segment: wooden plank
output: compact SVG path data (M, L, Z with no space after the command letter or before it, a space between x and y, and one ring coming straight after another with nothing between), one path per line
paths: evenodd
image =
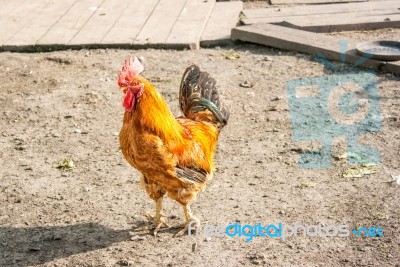
M358 2L369 1L367 0L270 0L272 5L279 5L298 4L313 4L332 3L343 3L354 2Z
M198 0L191 0L187 1L170 33L165 42L166 45L173 47L196 49L200 49L200 38L202 34L215 3L215 1L209 0L210 1Z
M356 3L334 4L309 5L286 7L279 7L251 9L246 9L242 11L244 16L249 19L256 18L284 17L302 16L307 15L327 14L338 13L357 12L379 10L385 10L392 9L393 12L398 12L400 5L400 0L386 0L383 2L370 2Z
M3 44L3 48L9 50L13 50L24 49L27 47L34 46L36 43L48 30L70 7L76 0L65 0L63 1L56 1L50 2L37 13L29 22L23 29L19 30L16 34Z
M283 26L315 32L321 33L326 32L352 31L359 30L374 30L386 28L400 28L400 14L396 15L385 15L363 16L350 16L346 14L338 16L325 16L325 18L321 17L320 19L300 18L298 17L292 18L285 22L281 24Z
M82 28L72 39L68 44L69 46L90 47L97 47L101 42L101 41L113 26L130 3L130 0L121 0L117 1L113 0L104 0L103 2Z
M243 2L239 1L235 1L231 2L217 2L215 5L208 21L201 37L201 41L200 43L202 47L212 46L225 44L231 42L231 30L236 27L239 20L239 15L243 8Z
M381 70L384 72L391 73L393 73L400 74L400 61L391 61L393 62L388 62L384 65L383 65Z
M47 2L43 0L34 1L24 0L17 1L7 1L4 3L2 2L0 13L0 25L2 25L0 28L0 46L2 45L15 35L18 31L25 27L37 13L41 11L41 9L47 5Z
M15 8L18 8L22 4L29 3L26 0L21 3L21 2L16 3L13 1L4 0L0 0L0 5L1 7L0 12L0 16L10 15L8 14L13 13L14 13Z
M244 24L247 25L258 23L269 23L278 24L284 22L290 22L293 24L299 23L301 25L306 26L321 25L341 25L343 20L349 21L351 23L352 19L359 21L362 23L368 22L368 18L371 18L371 22L374 22L373 17L384 16L395 19L396 15L400 14L400 13L395 10L389 9L384 10L377 10L358 12L339 13L327 14L320 14L297 16L271 17L267 18L263 18L243 19ZM324 23L328 22L327 24Z
M140 0L132 0L123 12L120 17L110 30L104 37L101 41L101 44L111 46L127 46L132 45L133 41L140 31L155 8L159 1L160 0L148 0L144 1Z
M342 55L340 50L339 41L340 40L335 37L322 34L304 31L271 24L259 23L261 24L256 24L233 28L232 33L232 38L235 40L239 40L247 42L251 42L281 49L287 50L291 50L313 55L320 53L330 60L341 61ZM359 65L361 66L394 73L400 73L400 69L396 64L372 60L367 60ZM346 62L352 64L356 63L360 58L355 49L358 41L350 40L346 40L349 42L346 51ZM390 67L385 67L388 63Z
M139 33L136 37L133 43L135 45L159 46L164 44L167 39L181 12L187 0L160 0L156 7Z
M98 7L102 4L103 0L87 0L83 1L76 1L71 7L37 42L37 45L58 46L66 46L78 32L87 22L92 15L94 14Z

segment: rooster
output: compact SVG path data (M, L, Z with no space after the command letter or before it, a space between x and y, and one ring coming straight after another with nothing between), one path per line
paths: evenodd
M163 207L163 197L167 196L182 205L185 218L184 228L175 235L180 236L190 229L195 228L200 225L200 221L193 214L189 205L195 200L197 193L205 188L206 184L212 177L215 168L213 160L220 131L227 123L229 116L229 111L222 102L216 87L216 81L206 72L202 72L197 65L190 65L184 72L180 87L179 102L183 116L175 118L164 100L151 82L139 74L145 69L137 57L131 57L126 60L118 77L118 84L123 93L123 106L125 110L122 127L119 136L121 150L128 163L142 173L141 184L150 197L155 201L155 216L148 215L153 222L154 236L163 227L169 227L162 211Z

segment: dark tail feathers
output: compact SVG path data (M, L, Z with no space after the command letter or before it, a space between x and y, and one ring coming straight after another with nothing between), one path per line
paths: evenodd
M229 111L222 102L216 87L216 80L210 76L207 72L200 71L199 67L195 65L191 65L184 72L181 83L179 96L180 108L186 117L195 120L216 122L220 130L226 125L230 114Z

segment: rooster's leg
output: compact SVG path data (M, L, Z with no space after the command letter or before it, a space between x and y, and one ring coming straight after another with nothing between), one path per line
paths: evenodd
M155 213L154 220L156 227L154 231L154 236L156 236L159 230L163 227L169 228L168 224L167 224L164 216L162 212L163 202L162 203L163 199L161 196L156 202L156 209Z
M154 217L148 212L146 214L147 218L152 222L152 225L137 228L136 231L150 230L155 229L154 232L154 236L156 236L159 230L163 227L169 228L169 227L162 212L163 202L163 197L160 197L160 198L156 200L156 209Z
M189 204L183 206L185 218L185 221L184 228L175 235L175 237L178 237L184 235L186 232L187 234L189 229L191 230L195 230L195 229L200 226L200 220L198 219L192 214Z

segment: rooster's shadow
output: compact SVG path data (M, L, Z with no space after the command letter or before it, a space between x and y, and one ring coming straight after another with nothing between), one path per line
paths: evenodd
M131 229L117 230L95 223L88 223L65 226L50 226L22 228L7 226L0 226L0 266L29 266L41 264L57 259L67 257L71 255L82 253L108 247L115 243L129 240Z

